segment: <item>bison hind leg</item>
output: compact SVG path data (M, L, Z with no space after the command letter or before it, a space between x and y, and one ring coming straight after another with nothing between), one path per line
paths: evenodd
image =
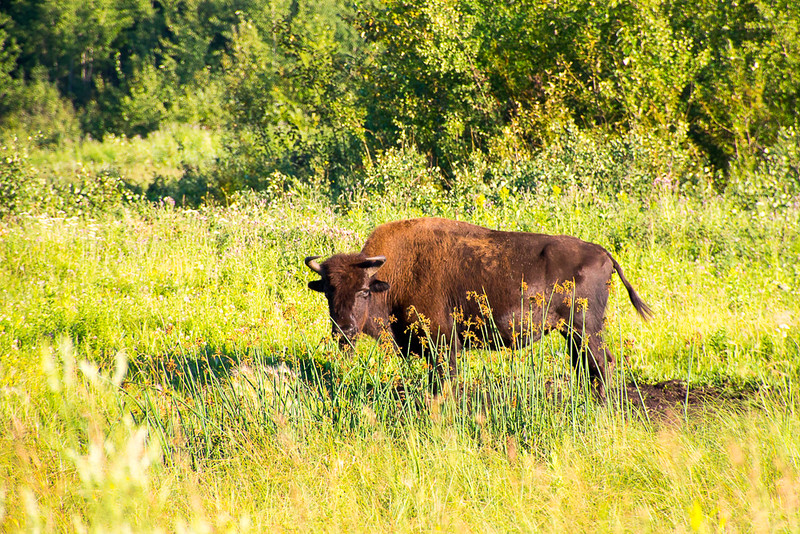
M573 329L567 329L561 332L567 341L574 370L580 377L581 371L588 372L588 377L600 399L605 400L605 393L614 365L614 355L606 346L600 332L577 332Z

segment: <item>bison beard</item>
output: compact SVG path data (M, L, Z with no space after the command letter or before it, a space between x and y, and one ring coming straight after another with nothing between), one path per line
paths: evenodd
M576 369L585 362L600 398L605 397L605 386L615 359L603 341L602 332L611 276L615 272L619 275L637 312L646 320L653 314L624 276L620 265L603 247L574 237L491 230L468 223L437 218L422 218L388 223L375 228L359 254L336 254L320 264L315 255L305 259L306 265L322 277L307 284L310 289L324 293L327 299L333 332L343 346L352 344L360 332L379 339L388 335L403 353L432 354L423 347L429 338L440 347L448 347L449 362L431 361L432 384L456 374L457 351L470 339L488 348L519 346L539 340L543 332L556 329L567 339L573 364ZM487 329L474 326L490 320L497 333L488 337L481 334Z

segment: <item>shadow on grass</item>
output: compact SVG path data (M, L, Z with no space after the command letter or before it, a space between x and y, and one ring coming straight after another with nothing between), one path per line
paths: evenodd
M297 377L306 387L330 398L335 394L341 381L332 362L321 360L308 350L299 348L290 352L283 346L265 347L256 347L242 350L225 345L206 345L200 350L191 352L175 350L160 353L158 357L147 359L135 359L130 362L130 375L135 380L142 383L158 384L163 388L167 387L177 392L189 392L200 388L228 383L233 376L247 369L255 368L276 375L285 375L293 379Z
M278 346L252 348L243 350L222 346L207 346L190 354L178 351L163 353L157 359L133 362L134 373L145 383L155 383L179 393L196 393L203 388L228 385L236 375L256 369L279 379L301 385L303 399L325 399L331 422L336 426L343 414L342 409L359 410L358 406L380 406L384 419L396 421L404 420L403 416L429 414L444 402L441 396L432 395L425 373L386 380L365 372L352 374L325 357L327 353L303 347L290 348ZM482 414L486 419L499 418L510 422L512 428L523 429L530 425L532 416L540 420L540 424L560 425L559 416L574 415L587 404L603 405L588 389L570 390L572 380L565 376L563 381L541 380L534 387L519 378L482 373L471 378L462 377L453 385L443 386L449 399L462 414ZM684 380L669 380L656 383L629 381L609 387L607 407L655 424L676 423L714 411L739 410L760 390L757 384L744 386L725 383L687 386Z

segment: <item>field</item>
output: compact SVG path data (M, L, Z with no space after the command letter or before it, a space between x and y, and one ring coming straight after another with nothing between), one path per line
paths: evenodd
M800 3L795 0L719 1L656 0L499 2L487 0L384 0L373 2L253 0L151 1L10 0L0 3L0 532L607 532L800 532L800 120ZM387 340L359 339L353 350L342 351L332 336L325 298L307 287L316 277L302 259L359 249L377 224L420 216L447 217L498 229L573 235L606 247L655 314L650 322L638 317L618 276L612 279L603 338L618 360L603 402L582 372L573 372L562 335L491 352L473 343L460 352L458 378L436 390L423 357L398 353Z
M668 190L643 198L590 194L578 188L486 189L469 182L433 193L402 174L409 186L390 191L370 190L334 200L313 188L291 188L279 193L238 193L224 203L188 208L169 198L154 203L111 195L107 202L43 203L0 220L0 531L181 531L497 531L800 531L800 421L797 416L800 351L800 248L798 207L742 202L728 195L687 196ZM305 286L314 276L301 262L306 255L358 250L371 229L382 222L425 215L459 218L494 228L570 234L607 246L656 315L650 323L638 318L616 276L608 312L607 341L620 359L608 403L600 403L571 371L562 338L552 335L530 348L463 352L461 377L444 396L431 397L422 359L401 357L370 339L361 340L352 354L342 353L331 340L325 299Z

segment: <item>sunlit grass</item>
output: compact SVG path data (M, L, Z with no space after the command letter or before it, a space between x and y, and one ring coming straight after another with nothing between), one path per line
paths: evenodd
M330 340L325 300L305 287L313 275L301 262L306 255L358 250L375 224L412 215L391 204L365 200L334 208L320 199L289 195L281 199L239 197L232 206L189 210L133 206L93 218L26 215L0 220L0 530L126 530L251 530L516 531L637 531L797 530L800 487L800 429L797 422L798 332L798 213L789 209L772 214L735 212L725 198L702 202L667 198L641 209L566 195L513 195L494 206L469 200L440 206L438 214L502 228L575 234L608 247L657 316L647 324L636 315L620 283L613 281L605 338L619 359L615 383L688 378L693 387L706 384L757 389L746 400L716 412L675 410L679 416L665 421L629 408L621 392L602 405L569 367L562 336L552 335L532 347L498 352L471 350L462 354L460 379L447 396L431 398L423 359L394 356L372 340L362 340L351 355L340 352Z
M691 419L687 424L653 425L594 406L578 431L550 432L546 448L529 447L515 434L502 435L489 428L489 417L444 402L415 409L397 421L385 415L404 411L382 391L354 388L349 410L350 424L338 427L313 385L322 377L281 371L271 362L254 362L203 382L185 378L172 386L157 381L126 385L122 357L107 374L77 358L70 344L63 341L56 349L45 349L37 370L24 372L31 385L26 394L5 388L0 406L4 418L0 461L4 474L2 505L4 530L75 530L226 529L257 531L290 525L302 530L361 529L396 531L437 530L584 530L687 531L798 529L799 449L795 401L768 396L736 412L722 411ZM551 422L571 426L569 416Z
M186 166L205 167L213 163L215 158L221 155L222 146L220 133L190 125L175 124L152 133L145 138L108 135L104 140L87 139L69 142L55 149L30 149L30 164L49 175L66 177L76 172L114 170L132 183L147 186L157 174L166 177L179 177Z

